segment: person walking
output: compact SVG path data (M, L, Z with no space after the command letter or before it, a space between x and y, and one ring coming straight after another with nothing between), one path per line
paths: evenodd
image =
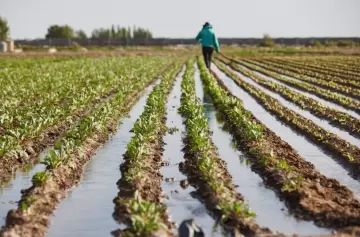
M202 48L203 57L207 67L208 68L210 69L211 63L211 59L214 48L218 54L220 50L219 48L219 44L216 36L209 22L206 22L203 26L202 30L199 32L195 39L201 42Z

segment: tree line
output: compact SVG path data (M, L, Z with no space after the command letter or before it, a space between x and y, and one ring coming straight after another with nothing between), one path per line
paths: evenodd
M93 30L89 37L83 30L74 30L71 26L67 25L51 25L47 30L47 34L45 35L46 39L89 39L87 38L96 39L149 39L153 38L152 32L150 30L140 27L122 27L113 25L108 28L98 28Z

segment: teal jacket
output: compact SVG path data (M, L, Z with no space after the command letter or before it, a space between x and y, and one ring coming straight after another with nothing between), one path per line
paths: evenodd
M219 44L214 32L212 29L212 26L206 26L199 32L195 39L198 41L201 41L202 46L205 47L214 47L218 53L219 51Z

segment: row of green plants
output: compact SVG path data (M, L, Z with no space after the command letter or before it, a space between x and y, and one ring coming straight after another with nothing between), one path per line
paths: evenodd
M250 94L261 103L264 108L273 114L282 121L288 124L297 131L312 139L316 144L329 150L336 154L339 159L347 164L351 165L351 168L355 168L358 173L358 166L360 159L360 149L356 146L351 144L332 133L318 126L312 121L285 107L277 100L273 98L258 88L245 81L235 73L227 69L225 66L218 64L219 68L227 75L235 81L237 85L238 85Z
M323 79L322 74L317 74L316 76L312 75L313 76L306 76L309 74L309 70L304 70L298 69L293 66L282 63L275 63L268 61L261 61L252 59L252 60L247 59L243 59L244 61L274 72L279 73L283 75L288 76L292 78L297 79L306 83L310 84L332 91L348 96L353 97L359 98L360 93L360 89L354 87L354 85L350 86L343 85L333 81L327 81ZM359 87L359 83L355 82L355 86Z
M254 234L264 230L259 228L253 219L256 215L248 206L244 201L243 197L237 194L231 178L217 152L217 148L213 145L207 119L204 108L196 95L194 75L194 63L192 59L188 63L181 85L181 104L179 111L184 120L186 131L184 139L185 147L185 164L183 170L187 175L191 183L196 186L200 195L204 200L208 208L215 213L219 213L220 217L220 222L226 227L239 228L242 233ZM255 131L251 136L255 139L261 135L261 131L254 127ZM247 126L253 126L251 123Z
M249 69L260 73L270 77L292 87L296 88L300 90L308 92L327 100L331 101L343 107L354 111L360 114L360 102L356 100L324 89L299 81L290 79L282 76L278 73L272 72L252 64L247 63L243 61L237 61L237 63ZM232 64L233 62L223 58L218 57L223 63L228 64Z
M266 184L275 190L278 194L286 203L291 212L301 219L314 220L316 225L331 227L342 227L351 225L358 222L357 218L360 216L360 204L352 192L333 179L329 179L319 173L311 163L307 162L290 146L265 126L248 111L244 109L240 100L234 97L228 90L222 81L213 73L213 76L206 68L202 59L198 59L198 63L201 71L201 78L207 91L211 97L217 109L221 114L225 123L229 127L229 131L234 137L240 150L247 155L251 168L261 176ZM245 117L248 121L254 126L245 126L243 121ZM260 130L262 134L255 139L252 135ZM326 192L326 202L321 198ZM351 210L355 212L347 212L344 210ZM327 204L332 202L332 206Z
M300 175L294 179L290 174L292 169L287 163L285 159L275 158L273 151L262 150L260 154L256 153L267 143L264 136L264 128L262 124L254 120L253 116L249 111L245 110L240 100L233 96L229 96L229 92L225 90L223 85L219 84L213 77L204 67L202 59L198 59L198 64L200 69L201 77L204 83L206 92L210 95L217 109L224 115L231 124L236 124L236 128L246 142L251 143L250 155L255 155L260 159L262 166L270 165L282 171L286 178L281 189L283 191L288 191L290 192L298 188L301 184L302 177Z
M327 58L308 57L304 58L293 58L289 59L289 60L302 64L304 64L317 65L312 67L314 68L318 68L319 67L335 73L339 75L360 76L360 69L358 66L358 62L354 61L355 57L337 57L333 58L331 57ZM353 59L351 60L349 62L349 59Z
M49 141L47 133L51 133L58 134L57 130L64 130L72 125L101 101L110 97L120 91L124 90L128 87L131 88L131 83L139 77L143 77L145 73L152 72L151 76L154 77L160 69L166 67L166 62L160 63L155 60L155 62L141 65L142 60L136 63L132 62L126 63L120 60L118 66L115 61L109 62L105 60L95 67L98 71L92 71L91 76L103 81L103 85L100 84L93 88L91 87L91 83L86 83L85 85L77 86L77 95L75 94L66 98L67 102L58 106L49 104L45 107L38 106L33 112L27 112L23 110L18 110L18 114L14 116L18 121L16 128L3 127L3 134L0 138L0 157L3 162L8 162L12 164L21 165L28 162L32 158L36 157L42 149L56 138L52 136ZM1 179L6 178L8 174L3 172ZM21 162L9 162L9 160L16 160ZM113 72L108 66L114 67ZM16 168L16 166L12 166L9 170ZM77 77L70 77L75 81ZM5 117L6 113L0 116ZM76 70L76 67L71 70ZM136 66L135 68L129 66ZM1 165L6 166L6 164Z
M325 66L321 66L315 63L301 62L290 59L271 58L263 60L266 62L267 61L290 65L296 68L304 71L308 76L313 77L319 77L327 81L333 81L340 84L358 87L360 87L359 74L349 71L342 69L335 69L331 67Z
M55 208L57 203L60 201L58 197L63 197L65 192L78 182L81 176L84 167L86 163L100 146L109 138L109 134L115 131L121 117L125 115L131 107L138 100L141 91L156 79L153 74L154 70L148 70L140 77L139 77L126 87L122 87L114 96L108 100L103 102L80 120L76 125L57 140L54 147L45 158L42 163L47 167L43 172L37 172L32 178L32 182L33 186L23 192L22 199L20 200L18 209L13 212L9 212L7 218L11 224L13 219L22 219L21 223L5 225L4 232L24 231L24 228L34 228L33 224L28 226L28 222L37 223L34 232L41 232L38 236L42 236L49 224L44 222L44 216L50 216ZM131 74L124 74L124 80L132 80ZM22 228L16 226L21 224ZM22 233L16 233L20 236Z
M303 109L309 111L316 116L323 119L326 119L341 128L358 137L360 137L360 120L351 116L350 114L339 111L335 109L330 108L323 105L318 101L304 95L296 92L286 87L263 78L257 74L251 71L231 63L230 67L235 70L241 73L254 81L259 84L270 90L279 94L285 99L290 101L299 106ZM223 69L226 68L218 62L217 61L216 65Z
M136 121L132 130L133 136L127 145L127 149L124 155L124 162L120 167L122 177L119 181L120 192L114 201L116 206L114 215L118 221L128 225L128 229L123 234L131 236L149 236L156 231L162 230L167 232L171 226L166 218L166 207L160 202L161 190L161 180L160 176L161 156L159 153L162 147L162 142L166 129L165 121L166 119L166 102L175 81L175 76L180 72L181 66L181 62L177 61L172 67L163 74L160 84L154 87L147 99L144 111Z

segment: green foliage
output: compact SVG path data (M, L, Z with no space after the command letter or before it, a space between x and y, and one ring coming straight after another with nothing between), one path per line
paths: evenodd
M237 200L229 187L232 182L231 178L220 177L218 172L220 166L218 157L214 155L217 148L212 145L210 133L208 126L208 121L203 107L199 100L196 96L193 61L189 59L183 78L181 86L182 93L181 104L179 111L185 120L186 130L186 137L187 145L196 163L196 169L200 171L201 177L211 188L211 190L216 197L214 197L219 203L216 208L221 212L222 217L222 221L239 217L251 217L255 215L243 201ZM238 102L232 99L227 99L227 96L221 94L221 90L218 86L216 89L208 85L210 75L208 70L202 61L199 65L201 76L204 80L206 85L207 91L214 100L225 99L229 106L229 110L234 111ZM242 118L243 114L236 114L236 117ZM247 121L250 126L252 126L251 122ZM259 133L254 136L262 136Z
M161 229L168 229L166 225L161 221L161 214L164 213L165 209L163 206L150 202L143 200L136 190L135 198L126 200L126 204L128 207L131 214L131 224L132 232L137 236L149 236L154 231Z
M75 32L74 38L83 40L88 38L87 37L87 36L86 32L82 30L79 30Z
M140 27L135 27L132 29L129 27L124 27L116 26L116 28L113 24L110 28L101 28L95 29L92 31L91 38L100 39L98 38L105 39L151 39L152 37L152 33L147 29Z
M340 40L336 42L336 45L339 47L352 47L356 45L356 43L351 40Z
M9 38L10 30L8 23L8 21L4 18L0 16L0 41L7 40Z
M274 42L270 36L271 35L265 34L263 37L262 41L260 42L259 46L264 47L272 47L276 46L275 42Z
M46 172L37 172L32 178L32 184L37 187L41 186L45 184L49 177L49 174Z
M64 26L58 25L52 25L47 29L46 39L70 39L74 38L75 34L73 28L68 25L62 25Z
M321 42L319 40L315 40L311 42L313 43L311 44L314 48L315 47L319 48L323 46Z

